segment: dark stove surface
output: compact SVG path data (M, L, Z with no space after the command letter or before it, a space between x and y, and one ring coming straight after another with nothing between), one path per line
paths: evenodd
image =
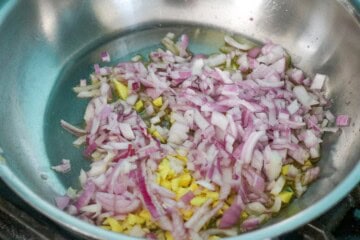
M52 221L35 210L20 198L0 180L0 240L62 240L79 239L63 229Z
M68 240L81 239L63 229L51 220L34 210L26 203L18 197L0 180L0 240ZM273 240L332 240L336 239L343 240L360 240L360 184L350 194L337 205L320 217L312 222L292 232L277 238Z

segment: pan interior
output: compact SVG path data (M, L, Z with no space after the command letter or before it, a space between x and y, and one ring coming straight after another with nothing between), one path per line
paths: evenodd
M56 82L51 91L47 105L44 120L44 137L47 155L51 166L59 164L62 158L71 160L72 171L64 174L56 174L50 171L46 173L52 176L56 175L63 188L62 191L69 186L79 187L78 178L81 169L87 170L90 162L82 155L83 149L75 148L72 143L76 138L66 131L60 126L60 120L63 119L70 123L83 128L84 121L83 116L89 99L83 99L77 98L75 93L71 89L79 84L79 80L84 78L89 80L89 75L94 71L93 66L96 62L102 64L100 58L100 52L107 51L111 54L111 62L105 65L113 65L120 62L129 61L137 54L147 57L151 51L163 46L159 42L168 32L172 32L179 36L184 33L188 34L190 38L190 44L189 48L192 53L201 53L210 54L218 52L220 47L224 44L223 38L225 33L223 30L201 26L171 24L163 25L155 24L141 27L135 30L131 30L109 39L103 39L94 46L87 49L76 56L69 62L61 72Z
M100 52L107 51L110 53L112 62L107 64L114 64L124 61L130 61L132 57L139 53L144 57L148 56L149 52L157 48L162 47L160 43L161 39L169 32L173 32L178 36L184 33L188 34L190 38L190 51L194 53L201 53L210 54L218 52L220 47L224 44L224 35L228 33L221 29L214 28L198 25L191 25L171 23L165 24L157 24L141 26L121 33L121 34L101 39L94 44L80 52L72 58L62 70L50 94L46 109L43 128L46 151L50 166L59 164L62 158L71 159L72 169L68 174L56 173L50 170L45 172L49 178L59 183L57 189L54 189L56 193L62 193L70 186L75 188L79 188L79 182L78 177L81 169L88 170L90 161L83 156L83 149L74 147L72 143L76 138L66 131L60 125L60 120L63 119L77 126L83 127L84 122L83 115L89 99L78 99L72 88L78 84L80 79L89 77L89 74L93 72L93 65L98 62L101 65L107 65L100 62ZM320 164L322 168L322 180L314 184L306 195L300 201L296 201L283 211L278 218L280 219L298 212L313 201L328 192L319 186L328 188L336 185L330 180L324 180L327 178L331 179L336 171L336 166L329 164L328 159L335 153L339 134L325 134L322 152L322 160ZM329 89L332 90L330 83Z
M249 1L180 1L144 0L123 1L113 0L105 1L34 1L5 1L0 4L0 63L2 71L0 75L0 146L4 150L5 164L0 160L0 176L23 198L45 214L74 231L91 234L100 239L110 239L102 229L89 227L54 208L54 196L64 193L69 186L78 187L78 176L81 168L88 169L89 161L82 156L82 150L73 147L72 142L75 138L60 127L60 118L80 127L87 100L77 98L72 88L93 71L93 64L100 62L99 53L104 50L109 51L114 62L128 60L135 54L140 52L146 55L149 51L158 47L160 39L168 32L189 34L191 41L190 50L195 53L214 53L223 43L224 31L240 34L261 41L271 40L285 47L293 57L299 60L297 65L311 76L317 72L326 74L331 78L326 89L333 102L332 111L339 114L350 114L352 124L337 135L325 134L320 165L322 170L320 179L312 185L303 197L289 206L268 224L271 228L254 231L254 235L262 239L282 233L308 221L326 210L348 192L359 180L359 168L360 144L359 129L360 83L359 78L360 34L358 20L352 16L338 1L307 0L301 1L290 0L286 1L259 0ZM58 165L63 158L72 160L72 172L64 174L58 174L51 170L51 166ZM254 239L244 234L244 239ZM280 224L270 225L275 222Z

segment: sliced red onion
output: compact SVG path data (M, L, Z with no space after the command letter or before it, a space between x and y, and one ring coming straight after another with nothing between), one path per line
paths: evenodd
M100 53L101 60L104 62L110 62L111 61L110 56L110 54L106 51L104 51Z
M324 127L320 130L323 132L330 132L335 133L339 131L339 128L337 127Z
M259 47L255 47L251 49L250 49L247 54L248 56L252 58L256 58L261 52L261 49Z
M321 74L316 74L314 78L310 87L310 89L317 90L322 90L323 87L325 83L328 79L329 78L325 75Z
M314 134L313 130L306 130L304 136L304 141L305 145L309 148L315 147L315 146L322 141Z
M152 232L148 233L146 233L145 236L146 239L151 240L157 240L158 239L156 234Z
M311 168L306 171L302 179L302 183L303 185L307 185L312 182L319 177L320 169L319 167L313 167L315 168Z
M282 176L280 176L276 181L272 189L271 190L271 194L276 195L278 195L280 193L284 186L286 182L285 178Z
M304 163L309 157L309 153L303 148L299 146L300 147L298 147L294 150L289 150L288 152L291 157L301 164L305 164Z
M119 125L118 125L120 130L122 134L126 139L131 140L135 139L135 136L130 125L131 124L125 123L119 123Z
M81 82L80 86L77 86L73 88L74 92L78 93L82 92L86 92L98 89L101 85L101 83L99 82L94 83L89 85L85 84L87 80L83 79L79 81L81 81Z
M85 79L80 79L79 87L83 87L87 86L87 80Z
M195 223L194 224L191 228L196 232L198 232L213 216L223 207L223 203L221 202L216 205L218 206L216 206L205 214Z
M187 204L190 203L190 202L195 196L193 192L191 191L189 191L181 197L180 200Z
M228 125L228 121L225 115L222 114L218 112L214 112L212 113L211 122L212 124L218 127L223 131L226 131Z
M293 90L294 93L297 98L304 106L309 107L318 103L307 91L303 86L299 85L294 87Z
M97 192L96 195L96 200L105 210L114 212L118 214L124 214L132 212L137 209L138 209L140 205L140 201L137 199L126 199L124 196L107 193L101 192Z
M196 181L196 183L205 188L211 191L215 191L215 186L209 182L205 180L198 180L200 181Z
M251 230L257 227L265 220L266 216L267 215L259 215L261 216L257 217L252 216L247 219L241 224L241 228L247 231Z
M238 221L242 211L243 211L245 206L244 205L240 196L238 195L235 200L231 205L224 213L221 219L220 218L219 227L221 229L233 227Z
M156 184L152 184L152 187L157 193L163 197L175 199L176 195L176 194L169 190ZM192 192L190 191L189 191L190 193Z
M99 64L94 64L94 69L96 74L100 74L100 68Z
M64 120L61 120L60 122L61 126L72 134L76 136L81 136L87 133L86 132L86 131L82 129L76 127L72 125Z
M345 127L349 126L350 122L350 117L347 115L338 115L336 118L336 125L340 127Z
M168 142L176 144L182 144L188 137L187 132L189 131L189 127L185 125L178 122L175 122L171 127L169 131L169 133Z
M185 227L189 229L192 229L193 225L199 221L209 210L209 206L211 202L211 199L207 200L192 216L185 224Z
M132 143L126 142L110 142L106 144L104 144L101 146L103 149L110 150L127 150L131 144Z
M207 66L212 67L220 65L224 63L225 63L226 59L226 55L224 54L215 54L217 55L213 55L208 58L204 60L204 62Z
M315 146L311 147L309 151L310 153L311 158L314 159L319 158L320 156L320 144L316 144Z
M329 122L335 122L335 118L336 120L335 116L331 113L332 112L328 110L326 111L325 112L325 116L328 121L329 119Z
M97 204L93 204L85 206L80 209L81 212L85 212L87 214L93 214L92 217L96 217L96 216L100 215L101 210L102 208L100 204L96 203Z
M298 100L295 100L291 102L290 105L287 106L287 109L291 115L297 112L300 108L300 106L298 102L296 101Z
M200 129L204 130L209 127L209 122L203 117L199 111L195 110L194 115L194 120L196 124Z
M192 56L188 50L189 38L183 34L176 42L173 34L168 34L162 42L166 49L159 49L150 53L150 61L145 63L139 61L125 62L112 67L94 65L95 72L90 77L91 84L81 81L80 86L73 88L79 97L92 97L84 114L85 131L61 120L61 125L73 134L80 137L73 143L79 146L85 142L84 154L94 160L88 172L81 171L80 180L83 190L63 208L89 222L101 224L106 216L123 220L128 213L134 213L141 208L147 209L160 229L171 232L175 239L199 239L210 234L208 230L200 231L213 217L220 218L219 228L231 228L239 221L241 212L245 210L252 215L241 223L241 229L248 230L255 228L268 217L280 210L282 204L278 195L289 180L294 182L297 197L303 194L307 185L319 176L319 168L314 167L302 172L291 163L295 160L301 166L310 158L319 158L320 152L321 134L326 131L338 131L327 124L336 121L337 126L349 126L349 117L341 114L336 118L324 107L329 107L329 102L322 93L327 77L321 74L315 75L314 79L306 78L302 70L286 66L288 55L282 47L270 42L259 48L246 41L238 42L229 36L225 37L228 53L208 56L201 54ZM176 202L176 193L154 182L159 164L164 157L168 157L170 168L176 176L188 170L198 185L210 191L219 190L219 203L213 207L210 199L198 208L189 203L199 192L190 190ZM115 90L111 80L114 76L126 84L129 92L127 99L113 102ZM221 215L218 210L233 192L239 192L230 207ZM147 235L138 224L127 230L128 234L142 237ZM183 208L194 210L193 216L184 224L180 213ZM139 113L133 109L139 100L143 102ZM280 175L283 164L288 164L286 176ZM152 100L161 96L163 101L160 107ZM187 157L186 166L183 161L174 156L179 154ZM110 61L109 53L103 53L102 61ZM240 66L233 71L234 63ZM218 229L219 234L225 230Z
M307 187L302 185L301 180L301 176L299 173L295 178L295 188L296 196L299 197L307 190Z
M255 146L259 140L259 139L265 135L265 132L263 131L260 131L256 132L252 132L249 137L244 144L241 154L241 159L245 164L249 164L251 162L252 156Z
M183 220L179 213L176 211L172 211L171 215L172 219L172 236L177 240L186 240L186 236L187 234L185 229Z
M274 202L271 208L270 207L267 211L271 213L271 212L276 213L280 211L282 205L282 201L280 197L276 196L274 200Z
M192 70L191 68L192 74L193 75L200 75L202 73L202 69L204 65L204 60L200 58L201 59L195 59L192 65Z
M157 221L158 224L163 230L168 231L172 231L172 227L173 227L171 222L167 216L163 215L162 216L161 215Z
M146 234L146 233L139 224L135 225L131 228L132 229L128 231L128 235L134 237L139 238L143 238Z
M79 147L85 143L86 141L86 136L84 135L79 137L74 141L73 142L73 143L75 147Z
M52 166L51 168L56 171L62 173L66 173L70 171L71 169L71 167L70 160L64 159L62 159L62 163L61 164L56 166Z
M189 44L189 39L188 35L184 34L180 37L178 44L179 54L182 57L186 57L188 55L187 51L186 51Z
M161 216L157 209L157 208L153 202L152 198L149 193L147 188L145 178L143 174L143 170L140 168L138 168L136 173L136 177L137 183L145 205L146 207L149 211L154 219L158 219Z
M263 177L262 176L251 169L246 170L248 171L243 171L243 175L244 175L246 180L248 183L253 189L254 190L258 192L264 192L265 188L265 182Z
M87 178L86 172L82 169L81 168L79 177L79 181L82 187L83 186L86 184Z
M77 208L73 205L69 205L66 210L66 212L72 215L74 215L78 214L78 212Z
M242 55L238 58L237 62L240 66L240 70L241 72L245 72L248 71L249 67L250 69L250 65L248 57L246 55Z
M271 65L270 66L279 73L284 73L285 71L286 65L286 61L284 57L280 59Z
M285 83L281 81L276 81L262 80L256 79L258 80L254 80L258 83L259 86L266 88L279 88L283 86L284 86Z
M83 190L81 194L77 200L76 201L75 205L78 210L82 208L82 207L87 205L90 201L94 194L96 190L96 188L95 184L91 181L87 181L83 188Z
M290 164L288 167L288 173L286 175L292 178L295 178L300 172L301 171L294 166L295 165Z
M230 96L234 95L237 96L239 92L239 90L240 90L238 86L234 84L226 84L228 85L224 85L222 89L221 94L225 96Z
M99 64L94 64L94 69L96 74L101 75L107 75L107 73L108 73L106 68L100 67Z
M70 198L67 196L57 196L59 197L55 197L56 206L60 209L63 210L68 206L70 202Z
M219 68L215 68L216 72L218 73L224 84L231 84L234 82L230 79L229 75L229 72L220 70Z
M266 211L266 207L262 204L259 202L252 202L246 205L246 211L251 214L255 215L259 215L265 212Z
M200 235L200 234L191 229L188 230L190 238L190 239L195 240L203 240L203 239Z
M107 168L107 163L103 161L98 161L93 163L92 162L90 170L88 171L87 175L91 177L100 176L98 175L104 174Z
M254 45L246 44L242 44L238 42L234 39L231 37L227 35L224 38L225 42L229 44L229 45L239 49L242 50L248 50L252 48L253 46Z
M254 168L259 172L261 172L263 168L264 160L264 158L262 152L256 149L254 152L253 157L251 164L252 167Z
M85 148L84 155L87 156L91 156L91 155L97 148L98 147L96 143L94 142L90 144Z
M67 189L66 196L67 196L71 199L75 199L77 196L77 190L74 189L70 187Z
M219 198L222 200L226 199L229 195L231 191L232 173L232 169L230 168L223 168L222 171L222 183L220 191Z

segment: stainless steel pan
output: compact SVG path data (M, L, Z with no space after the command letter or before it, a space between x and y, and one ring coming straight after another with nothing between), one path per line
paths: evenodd
M310 74L317 72L328 74L331 80L328 85L329 93L334 102L333 112L350 114L352 124L337 135L326 135L322 150L321 177L301 199L295 201L280 214L260 229L241 235L236 239L262 239L275 236L291 230L309 221L330 208L350 191L360 179L360 109L360 80L359 76L360 60L360 35L359 20L353 7L359 7L359 2L311 0L297 1L254 0L250 1L192 0L109 0L105 1L51 0L2 0L0 5L0 145L3 151L0 163L0 177L16 192L31 205L63 226L80 235L103 239L129 239L93 226L66 214L55 207L53 197L64 192L69 185L76 186L79 169L89 164L72 145L72 137L60 128L59 121L62 117L73 123L80 123L86 101L77 101L71 89L81 77L86 77L92 64L98 61L98 53L105 48L112 52L113 58L124 59L131 53L142 51L155 46L164 34L170 31L177 33L187 32L193 41L191 50L201 52L213 52L222 44L222 31L240 34L261 41L269 39L284 46L298 62L297 65ZM69 174L55 174L49 167L58 164L62 158L72 159L73 171Z

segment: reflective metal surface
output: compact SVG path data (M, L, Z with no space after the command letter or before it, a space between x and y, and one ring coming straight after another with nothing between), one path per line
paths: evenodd
M0 2L0 143L5 161L0 158L0 177L23 198L37 209L69 229L80 234L102 239L129 239L124 236L108 232L90 225L66 214L54 207L53 196L63 193L69 185L76 186L79 169L88 163L72 145L72 138L59 127L59 118L64 118L73 123L80 123L82 114L79 109L87 103L76 100L70 88L77 84L78 79L87 76L93 64L99 61L98 54L103 49L109 50L114 58L125 59L138 51L145 51L155 46L166 32L189 33L193 41L191 49L196 52L213 52L222 44L222 32L226 31L246 36L261 41L269 39L284 46L297 61L297 65L310 74L318 72L330 75L329 94L334 101L333 112L350 114L353 124L337 136L326 135L320 163L322 170L321 179L312 185L304 197L293 203L277 217L258 230L241 235L236 239L261 239L278 235L304 224L328 209L348 193L360 179L360 137L360 112L358 107L360 103L360 84L358 70L360 63L360 27L347 2L312 0L297 1L293 0L284 1L256 0L249 1L193 0L110 0L106 1L48 0L9 0ZM70 174L58 175L50 170L50 166L57 164L64 157L72 160L73 169Z

